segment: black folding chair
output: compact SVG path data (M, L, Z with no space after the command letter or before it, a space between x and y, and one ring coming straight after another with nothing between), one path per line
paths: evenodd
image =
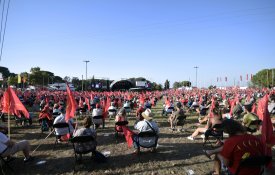
M119 133L123 133L122 126L124 126L128 125L128 121L119 121L115 123L115 135L116 142L117 144L118 140Z
M137 136L137 143L138 147L147 148L156 148L157 146L159 136L158 136L156 132L148 131L144 132L140 132Z
M212 137L218 141L216 142L220 142L220 144L223 139L223 132L222 125L220 124L215 124L214 126L210 128L205 132L205 136L203 145L204 147L209 143L213 149L214 147L210 139L212 138L210 137Z
M262 175L264 171L264 166L268 165L271 162L272 158L273 157L267 156L255 156L251 157L248 157L248 158L241 161L238 168L237 169L236 173L234 174L237 175L241 172L243 168L255 169L255 170L260 168L260 170L259 175Z
M5 167L6 167L13 172L14 172L13 168L8 164L11 163L4 158L6 157L3 157L0 153L1 165L2 173L4 168Z
M63 130L67 129L68 131L69 132L65 132L67 133L62 135L58 134L55 130L54 133L56 137L55 143L54 145L54 149L55 147L59 142L60 141L62 136L67 136L65 135L70 134L70 128L68 123L55 123L57 124L53 124L53 129L65 129Z
M88 135L90 136L77 136L70 139L71 144L72 143L74 151L75 157L75 165L77 164L78 160L78 155L80 155L82 159L82 154L84 154L93 153L96 149L96 142L94 138L95 137ZM94 146L86 147L85 144L94 144ZM94 154L91 154L91 158L92 156ZM75 167L74 165L74 169L75 171ZM82 161L81 159L80 161Z
M174 125L176 129L178 126L182 126L181 127L180 131L184 131L183 128L186 122L186 116L185 115L183 116L178 116L174 121Z
M98 129L101 124L103 129L105 124L104 122L103 117L102 115L101 115L97 116L93 116L92 119L94 125L94 129Z

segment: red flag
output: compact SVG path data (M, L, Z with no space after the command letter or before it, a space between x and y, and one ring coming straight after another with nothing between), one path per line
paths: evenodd
M85 98L85 102L88 107L89 112L91 108L89 100L86 96Z
M82 97L80 95L79 106L81 108L85 107L83 105Z
M134 132L130 130L127 126L122 126L123 131L127 144L129 148L132 147L133 143L132 136L134 133Z
M16 114L16 115L20 114L19 111L21 111L27 119L28 117L29 119L29 113L25 107L21 102L11 87L10 87L5 91L3 99L3 109L2 111L6 113ZM18 117L20 117L19 115Z
M67 122L69 119L74 117L77 106L77 104L74 98L71 90L68 85L67 83L66 87L67 91L67 105L66 110L66 114L65 118Z
M272 156L272 154L271 147L267 147L267 144L272 145L274 145L275 143L275 138L273 134L273 128L272 123L270 117L270 115L268 111L268 95L264 95L266 96L264 97L259 101L258 108L257 113L258 111L259 118L263 120L262 125L262 132L261 130L262 135L261 137L264 145L265 155Z

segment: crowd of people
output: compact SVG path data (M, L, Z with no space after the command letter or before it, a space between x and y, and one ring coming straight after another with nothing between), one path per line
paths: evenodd
M200 135L204 139L209 136L206 134L217 124L221 125L224 132L229 134L228 138L216 142L217 149L213 150L203 150L208 157L215 154L213 174L221 174L221 167L225 165L232 174L236 173L239 164L244 157L265 155L265 146L271 147L275 144L274 139L264 143L260 140L264 131L261 126L265 120L270 120L271 124L275 123L275 119L269 115L273 116L275 113L275 92L269 89L251 89L241 90L237 88L230 88L226 90L214 89L173 90L148 92L73 92L75 100L78 105L74 116L83 116L80 123L71 116L70 120L66 120L67 96L68 92L54 91L16 91L17 95L24 105L34 112L39 112L38 120L41 126L41 130L45 131L53 128L56 123L69 123L69 129L59 128L55 128L55 133L58 137L58 142L62 142L66 137L63 135L69 135L67 138L88 135L94 137L94 142L76 145L76 149L81 151L96 150L97 131L100 126L104 126L106 119L114 119L114 122L120 122L129 120L128 116L134 114L135 118L134 126L116 126L118 131L122 131L122 135L128 136L126 130L131 131L130 140L133 144L135 154L140 154L140 147L150 148L152 152L156 152L157 144L161 128L159 128L157 122L153 120L155 115L152 110L158 101L163 102L163 107L162 116L167 118L168 122L167 124L172 132L177 131L185 131L178 126L183 126L189 115L193 115L198 116L198 128L189 136L186 139L193 141ZM30 146L28 141L23 141L16 143L8 139L5 132L0 132L0 156L9 158L18 151L23 151L25 156L24 163L33 159L30 155ZM243 169L240 174L258 174L248 169ZM0 91L1 107L3 103L3 98L4 91ZM259 132L258 136L248 134L248 131ZM267 99L265 107L259 103L263 99ZM268 110L268 115L262 115L264 109ZM5 120L5 114L1 114L3 123ZM34 120L31 116L28 120ZM256 123L252 121L260 121Z

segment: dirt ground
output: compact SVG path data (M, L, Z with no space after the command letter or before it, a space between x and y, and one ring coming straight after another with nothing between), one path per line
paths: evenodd
M24 126L26 127L16 126L12 121L11 135L11 139L18 141L23 139L30 140L32 151L40 144L42 145L32 154L35 158L33 161L26 164L23 163L23 156L21 152L14 156L17 158L9 164L14 168L13 172L6 168L3 169L2 174L93 174L97 175L104 174L108 175L125 174L163 175L170 174L187 174L187 170L193 170L194 174L201 175L209 173L212 169L213 161L207 158L202 151L203 147L202 140L200 137L194 141L187 140L186 137L190 135L196 127L197 117L193 115L187 117L187 122L184 126L185 132L171 132L166 117L161 116L162 107L160 101L156 107L152 109L155 114L155 118L160 128L160 132L159 145L157 149L157 153L152 153L148 150L142 150L141 156L133 155L134 148L128 148L124 138L120 137L117 144L114 134L114 120L107 120L105 129L98 129L98 145L97 149L101 152L110 151L107 163L97 163L87 155L84 157L83 164L75 167L75 163L73 149L72 145L62 144L58 145L53 149L55 138L53 134L47 139L43 140L50 132L41 134L40 127L37 121L37 116L35 117L33 126ZM130 122L129 126L133 126L135 119L133 115L129 117Z

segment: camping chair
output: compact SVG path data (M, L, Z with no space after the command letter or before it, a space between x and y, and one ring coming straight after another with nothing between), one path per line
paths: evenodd
M214 126L210 128L205 132L205 136L203 146L206 146L208 142L210 144L213 149L214 147L211 142L210 139L210 137L215 137L213 138L217 140L217 142L220 142L220 144L223 139L223 132L222 125L220 124L215 124Z
M108 112L110 120L111 118L116 116L117 110L115 109L109 109Z
M258 131L257 130L257 129L260 124L261 126L262 121L260 120L255 120L251 121L251 122L248 127L246 127L247 132L251 132L249 133L252 134ZM251 126L255 126L255 128L253 127L252 129Z
M118 143L118 139L119 133L122 133L123 135L123 131L122 126L124 126L128 125L128 121L119 121L115 123L115 135L116 143Z
M104 123L103 116L101 115L97 116L93 116L92 119L94 125L94 129L100 128L99 127L102 123L102 128L104 128Z
M137 135L136 142L139 148L141 147L144 148L156 148L157 146L159 136L158 136L156 132L151 131L147 131L145 132L141 132ZM138 156L140 155L139 153ZM139 158L140 160L140 157Z
M71 144L72 143L74 151L75 157L75 166L77 163L78 159L78 155L80 155L80 158L82 158L82 154L84 154L93 153L96 149L96 142L93 136L77 136L70 139ZM88 146L84 145L86 144L90 145ZM92 156L94 154L91 154L91 158ZM75 167L74 165L74 169L75 171ZM81 159L79 160L82 161ZM94 147L93 145L94 143Z
M264 166L268 165L272 159L272 157L268 156L256 156L258 157L254 156L256 157L250 157L241 161L238 168L237 169L236 173L234 174L237 175L238 175L243 168L255 169L260 168L260 172L259 175L262 175L264 171Z
M66 134L64 131L65 134L61 135L55 132L57 131L54 131L54 133L56 137L55 143L54 145L54 149L55 147L59 142L60 144L60 140L63 141L61 140L62 136L67 136L67 134L70 134L70 128L68 123L55 123L57 124L53 124L53 129L62 129L67 130Z

